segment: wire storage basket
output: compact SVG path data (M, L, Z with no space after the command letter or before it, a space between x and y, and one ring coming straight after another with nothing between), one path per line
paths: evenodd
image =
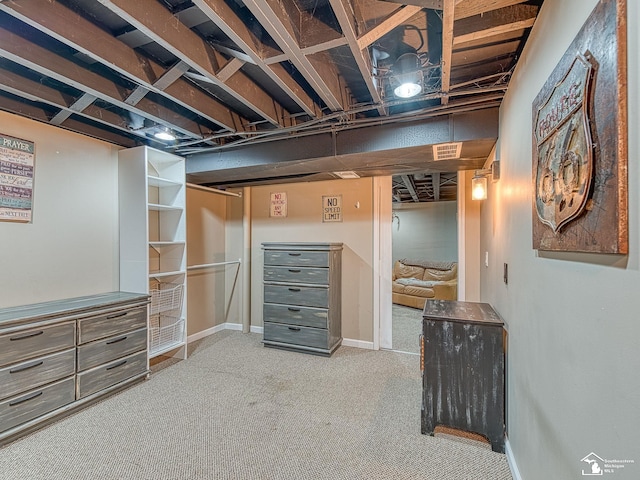
M180 310L182 306L183 296L183 284L169 283L158 282L150 288L151 301L150 308L150 314L153 315L174 310Z
M149 317L149 349L151 354L169 348L174 345L181 344L184 340L184 319L170 315L157 314Z

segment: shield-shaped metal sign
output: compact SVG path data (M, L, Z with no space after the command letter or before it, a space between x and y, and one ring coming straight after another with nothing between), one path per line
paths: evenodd
M578 54L562 79L555 86L548 97L538 109L535 121L535 136L537 152L537 165L535 183L535 204L539 219L558 233L562 227L580 215L585 209L589 195L593 172L593 150L588 118L589 88L593 71L593 67L589 60L590 55L587 51L585 55Z

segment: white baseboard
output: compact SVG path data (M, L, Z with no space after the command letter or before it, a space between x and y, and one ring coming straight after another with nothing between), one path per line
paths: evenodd
M190 343L201 339L218 332L226 329L225 324L221 324L204 330L188 336L187 343Z
M201 331L189 336L186 343L190 343L201 339L218 332L224 330L242 331L242 324L227 322ZM342 345L352 347L373 350L373 342L349 339L342 339ZM258 326L250 326L250 333L264 334L264 327Z
M522 480L522 476L521 476L517 466L515 458L508 438L505 438L505 452L510 470L512 474L513 480Z
M228 322L212 327L196 333L192 335L188 336L187 343L190 343L199 340L208 336L224 330L242 331L242 324L238 323L233 323ZM256 333L263 334L263 327L255 326L250 326L250 333Z
M342 343L343 346L346 346L358 348L373 350L374 348L373 342L372 342L350 339L343 338Z

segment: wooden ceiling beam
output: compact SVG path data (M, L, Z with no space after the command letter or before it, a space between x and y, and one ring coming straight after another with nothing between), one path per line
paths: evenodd
M132 130L124 118L111 110L99 107L93 104L81 105L89 100L86 94L77 100L62 93L58 90L41 82L23 76L11 71L8 60L0 59L0 90L32 102L48 105L59 112L47 121L57 125L66 125L67 119L73 115L86 118L91 121L133 136L137 136L159 146L164 144L147 137L144 131ZM59 123L52 121L57 117L61 119Z
M518 4L524 3L528 0L456 0L456 7L455 18L456 20L486 13L492 11Z
M443 0L383 0L383 1L405 5L409 5L418 6L421 8L427 8L437 10L442 10Z
M320 116L321 112L320 106L311 98L291 76L289 72L280 64L267 64L260 53L264 48L262 43L227 4L218 0L193 0L194 4L240 48L242 52L270 78L308 115L313 118Z
M361 51L366 48L398 26L406 21L422 10L421 7L408 5L400 8L376 26L372 28L358 38L358 46Z
M452 63L453 43L453 31L455 8L455 0L444 0L442 19L442 48L441 71L441 90L444 95L441 100L441 104L446 105L449 100L448 93L450 88Z
M133 147L139 145L134 139L129 136L118 134L117 132L106 130L91 124L84 123L76 119L70 118L64 124L65 129L125 147ZM6 96L0 93L0 103L3 107L3 110L41 122L48 123L50 119L50 113L37 104L27 103Z
M241 71L236 72L226 84L217 77L219 67L218 62L223 59L207 42L186 26L180 22L165 8L158 8L158 3L154 0L98 0L98 2L123 19L178 58L185 62L193 69L209 79L214 85L275 126L282 126L281 121L282 113L284 109L275 102L252 80Z
M492 37L500 36L533 27L538 11L538 7L529 5L513 5L498 10L494 10L477 17L463 19L455 21L454 32L455 44L467 43Z
M96 97L106 102L162 125L172 128L177 132L190 138L202 138L202 126L172 110L164 106L144 98L135 106L129 105L124 101L129 92L120 85L74 62L52 52L0 26L0 55L18 64Z
M402 181L409 192L414 202L419 203L420 201L419 197L416 190L415 185L413 181L413 177L411 177L408 175L400 175Z
M240 117L218 101L179 76L174 77L170 83L165 77L160 85L161 78L169 72L156 62L146 57L73 11L55 1L24 0L20 2L0 2L1 10L73 48L141 85L145 90L138 90L136 97L136 102L150 91L156 92L187 109L229 131L241 130L244 122Z
M371 96L373 103L379 105L378 112L381 115L385 115L385 108L381 105L382 101L379 88L374 79L370 57L367 48L361 49L358 43L356 28L357 23L354 12L349 2L345 0L330 0L330 3L350 48L361 75Z
M433 190L433 200L437 202L438 201L440 201L441 185L441 173L439 172L435 172L431 174Z
M312 57L304 54L298 42L299 26L291 24L293 20L289 15L282 4L272 5L268 0L245 0L244 4L261 24L288 58L331 111L347 110L348 106L345 101L344 94L340 85L337 69L331 62L325 62L322 54L317 54ZM285 6L290 4L284 2Z
M532 27L535 21L535 17L531 19L504 25L500 25L492 28L460 36L454 38L454 46L482 39L486 39L514 31L521 30Z

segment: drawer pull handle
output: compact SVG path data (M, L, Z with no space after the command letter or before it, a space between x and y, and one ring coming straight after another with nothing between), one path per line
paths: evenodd
M302 271L298 269L289 269L288 271L292 273L299 273Z
M302 330L298 327L288 327L289 330L295 331L299 331Z
M9 341L15 341L33 337L41 335L45 332L41 330L41 331L36 332L32 332L12 337L10 337Z
M30 395L27 396L13 402L9 403L9 407L15 406L41 396L44 393L41 391L30 394Z
M300 288L290 288L287 290L294 292L299 292L301 291Z
M122 360L124 361L118 362L118 363L106 368L107 371L110 370L117 368L127 363L127 360Z
M33 368L37 367L43 364L43 361L39 361L35 362L11 369L9 372L11 374L17 373Z
M294 312L300 312L300 309L298 308L288 307L288 310Z
M123 336L106 342L106 345L109 345L114 344L125 340L129 337L125 336Z
M112 319L120 317L127 315L128 312L121 312L123 313L114 314L116 315L107 316L107 319Z
M296 257L301 255L301 253L289 253L289 256L296 256Z

